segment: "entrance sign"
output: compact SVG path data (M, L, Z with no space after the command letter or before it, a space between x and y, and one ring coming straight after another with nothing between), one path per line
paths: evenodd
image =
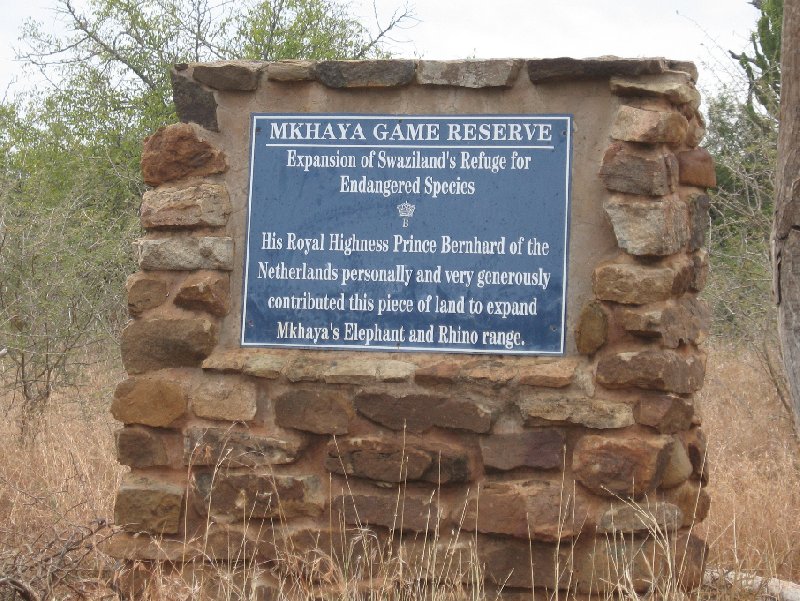
M572 117L568 115L410 115L256 114L252 116L249 205L241 343L245 346L515 354L564 354Z

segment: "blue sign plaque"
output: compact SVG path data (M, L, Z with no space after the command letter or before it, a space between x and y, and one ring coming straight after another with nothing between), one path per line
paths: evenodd
M394 351L418 351L514 354L564 354L572 117L568 115L458 115L255 114L252 118L250 191L241 344L251 346Z

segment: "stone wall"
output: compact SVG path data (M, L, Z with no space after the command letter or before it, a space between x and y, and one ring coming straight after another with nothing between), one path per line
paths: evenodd
M704 190L715 184L712 158L698 145L705 131L693 64L664 59L518 60L225 63L178 65L172 73L175 100L182 123L163 128L145 140L141 167L148 186L140 211L145 234L136 246L140 270L127 283L130 322L122 334L122 357L129 376L116 389L111 412L125 426L117 432L118 461L131 467L118 492L114 520L127 531L111 541L112 554L137 560L264 562L261 593L275 586L275 575L296 567L285 555L318 549L341 559L355 534L369 527L387 549L405 540L404 558L412 565L423 560L423 541L445 561L455 562L477 552L488 587L570 589L582 593L597 592L631 566L633 587L643 592L671 560L681 564L681 583L693 587L702 573L705 545L690 529L707 514L705 441L693 400L703 381L705 361L700 345L708 327L707 308L697 299L708 270L704 244L709 202ZM569 346L564 358L292 350L242 349L239 345L244 234L246 225L249 116L251 112L452 113L571 113L576 115L568 299ZM652 533L669 533L669 546Z

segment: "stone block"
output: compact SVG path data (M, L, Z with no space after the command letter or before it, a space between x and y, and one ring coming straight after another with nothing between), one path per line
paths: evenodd
M666 489L673 488L680 485L689 479L693 471L693 467L686 450L680 442L675 441L672 446L669 459L662 478L661 484L661 488Z
M593 301L585 305L578 319L575 331L575 337L577 349L580 354L591 355L604 345L607 339L608 329L608 317L601 303Z
M662 256L675 254L685 247L690 238L689 217L686 204L676 197L669 197L659 200L621 195L612 195L604 204L604 208L611 222L619 247L631 254L645 256Z
M689 125L685 144L690 148L696 148L702 141L706 134L707 129L705 120L699 111L695 111L693 116L689 120Z
M662 532L668 535L677 531L685 519L680 508L670 503L661 501L651 502L645 501L640 504L633 502L617 502L602 514L596 530L603 533L617 535L639 531Z
M677 160L673 154L656 149L650 149L623 142L615 142L609 147L604 155L600 172L600 176L606 188L613 191L646 196L663 196L677 191L679 169Z
M709 477L709 468L707 452L707 441L704 433L698 426L686 432L681 433L679 436L686 450L693 469L692 476L697 479L704 485L708 483Z
M533 59L527 61L527 67L530 80L533 84L559 81L604 78L615 76L636 76L644 74L661 74L668 68L663 58L651 58L629 59L610 56L594 58L580 59L563 57L555 58Z
M230 279L228 273L212 272L197 272L189 275L180 286L174 300L175 305L188 310L199 311L204 311L218 317L226 316L230 310Z
M598 383L608 388L625 388L630 387L684 394L695 392L701 388L705 373L705 356L698 354L665 350L646 350L614 353L601 357L597 365L596 378Z
M516 80L522 64L520 60L502 59L494 60L464 60L442 61L420 60L417 65L416 75L418 84L428 85L453 86L471 88L504 87L511 87Z
M706 235L710 227L710 199L706 194L695 192L689 194L686 200L688 206L690 227L689 250L695 251L705 246L706 240Z
M374 60L342 61L338 60L317 62L315 66L315 76L318 81L329 88L379 88L405 86L409 84L414 80L416 68L416 62L412 60L392 59L388 60Z
M677 487L664 491L662 498L666 501L680 508L683 518L680 527L695 527L706 518L710 509L711 500L705 488L702 488L700 484L691 480L685 482Z
M315 62L304 60L282 60L267 64L266 75L269 80L280 81L310 81L315 79L314 70Z
M610 78L610 90L615 95L628 97L632 96L657 97L665 98L675 105L689 104L696 109L700 103L700 96L692 82L691 74L678 71L672 71L656 75L618 76Z
M175 70L171 70L170 75L173 93L173 100L179 120L184 123L193 122L211 131L219 131L216 109L217 105L213 92Z
M669 348L677 348L682 344L701 344L705 339L710 326L710 312L705 302L699 299L687 296L680 299L663 303L632 308L626 307L617 310L617 321L627 331L634 335L646 338L660 339L662 345Z
M193 68L192 75L195 80L217 90L232 91L253 91L257 89L261 75L259 63L246 61L222 61L209 64L196 64Z
M160 229L174 229L204 227L225 227L232 209L227 189L222 185L207 183L180 186L162 186L145 192L140 211L140 218L143 228Z
M703 580L706 570L706 561L709 554L709 548L705 541L692 530L681 532L674 543L675 553L675 571L680 589L684 591L696 591L703 584Z
M363 384L378 381L384 381L401 382L409 379L415 370L414 364L404 361L380 359L371 359L366 357L352 359L334 360L322 371L322 378L326 383L335 384Z
M141 162L141 167L144 180L147 185L155 187L164 183L192 176L201 177L224 172L227 168L225 155L206 141L201 139L192 125L181 123L163 127L144 140Z
M517 376L516 366L513 366L502 360L494 359L478 359L462 365L461 376L464 381L495 386L502 386L508 383Z
M567 425L579 425L595 429L608 429L623 428L635 424L631 407L624 403L591 398L562 396L556 397L538 395L528 398L522 398L517 404L526 426Z
M670 145L679 145L684 141L688 130L688 122L684 116L674 111L660 111L648 110L622 105L618 110L611 131L611 137L616 140L652 144L664 143Z
M164 372L132 377L121 382L116 388L111 406L111 412L115 419L127 424L141 424L154 427L167 427L186 413L188 404L187 398L179 384L170 372Z
M218 333L216 325L206 318L158 318L134 320L126 326L121 335L121 353L123 364L129 375L170 367L199 367L204 358L208 356L216 345Z
M149 309L155 308L161 305L166 301L168 293L167 283L164 279L155 274L144 272L138 272L128 277L126 281L127 301L129 315L137 316Z
M608 263L598 266L593 273L593 289L597 299L625 304L644 304L663 301L686 292L694 276L693 264L690 259L679 257L671 261L653 264L631 263Z
M196 426L188 429L184 441L184 464L189 465L238 467L259 467L294 463L306 442L301 436L284 432L270 436L229 428Z
M485 566L485 577L492 583L506 590L512 587L529 589L527 593L528 601L534 598L530 589L537 587L546 587L551 590L558 588L566 588L570 585L572 560L569 544L561 545L503 537L482 536L479 540L478 556L481 564Z
M198 417L217 420L236 421L249 421L254 419L257 408L257 389L255 383L245 378L234 375L213 374L203 373L187 382L188 395L192 411Z
M354 414L353 407L348 395L335 390L294 388L283 394L274 401L275 422L282 427L292 428L317 434L340 435L348 434L350 427L350 422Z
M479 439L483 465L489 469L504 471L522 467L526 467L538 469L558 469L564 467L564 458L566 443L566 434L562 429L554 428L537 429L516 433L496 433Z
M151 477L126 474L118 491L114 509L114 522L129 532L148 532L156 534L176 534L179 530L184 488L176 484Z
M716 187L716 176L713 158L707 150L703 148L696 148L679 153L677 157L679 168L680 178L679 180L682 185L704 188L711 188Z
M398 396L386 393L361 392L355 398L355 406L358 412L371 420L394 430L414 432L423 432L435 426L441 428L465 430L481 433L488 432L492 422L492 412L478 402L467 398L422 394L410 394Z
M180 238L152 239L140 239L134 243L135 252L139 266L142 270L192 271L201 269L231 271L233 267L234 244L231 237L182 237Z
M663 434L673 434L690 428L694 415L694 404L690 400L674 395L657 395L641 398L633 409L634 417L637 423L654 428Z
M116 430L115 437L117 459L121 464L136 468L144 468L158 466L164 466L168 464L168 460L166 448L162 435L155 431L139 426L133 426Z
M340 523L340 519L347 524L353 524L362 527L376 526L396 530L407 530L433 533L436 529L447 525L445 513L437 506L437 497L434 490L427 494L421 494L417 491L406 490L399 495L396 489L388 489L370 494L353 493L334 497L331 503L331 509L335 523Z
M443 360L428 366L418 368L413 376L416 383L425 386L446 385L455 383L460 378L461 370L461 362L453 360Z
M708 278L709 266L708 252L704 249L700 249L691 255L690 259L692 263L692 275L689 282L689 290L696 292L701 292L705 287Z
M235 349L216 351L204 361L202 365L203 369L213 371L240 373L256 377L268 379L278 379L289 360L287 356L257 349L247 349Z
M579 362L575 359L563 359L551 362L520 366L517 370L518 382L523 385L551 388L561 388L569 386L573 381Z
M573 454L573 472L578 481L595 494L603 496L630 495L639 495L653 491L660 485L669 460L674 440L667 436L645 436L634 434L628 434L621 436L593 435L583 436L576 444Z
M672 71L676 71L685 73L689 76L691 81L695 83L698 81L699 77L698 69L694 62L678 60L668 60L668 68Z
M322 382L324 373L327 368L327 364L315 357L310 357L301 353L293 359L285 369L284 374L289 381L294 383L303 382Z

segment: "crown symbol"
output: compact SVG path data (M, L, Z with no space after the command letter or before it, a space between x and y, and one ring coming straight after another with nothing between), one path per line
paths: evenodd
M396 206L399 214L399 215L403 220L403 228L408 227L408 219L412 217L414 213L416 206L406 201Z

